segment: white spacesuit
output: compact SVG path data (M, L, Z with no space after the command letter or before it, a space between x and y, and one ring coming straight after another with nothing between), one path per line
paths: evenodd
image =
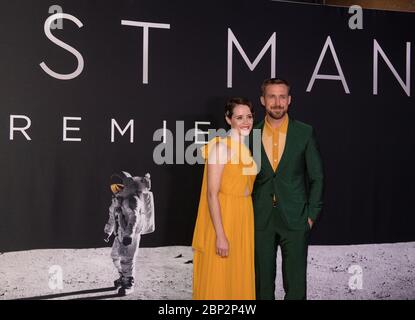
M105 241L108 241L109 235L114 234L115 236L111 252L111 257L120 277L114 281L114 286L121 289L117 292L121 295L125 295L133 292L134 288L135 262L142 233L143 234L151 233L155 230L154 219L154 205L153 194L149 191L151 187L150 175L146 173L145 177L133 177L126 171L119 177L123 180L123 184L111 184L111 190L113 193L112 202L109 208L109 218L104 230L106 237Z

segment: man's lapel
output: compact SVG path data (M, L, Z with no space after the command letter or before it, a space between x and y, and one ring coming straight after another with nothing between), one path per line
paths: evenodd
M288 121L288 123L286 140L282 156L276 170L277 175L278 174L284 170L284 166L287 164L290 158L290 155L293 150L295 141L295 125L293 120L290 116Z
M259 129L260 131L261 155L261 170L263 170L268 173L267 174L267 175L271 175L275 172L274 171L266 153L263 144L262 139L263 131L265 123L265 119L254 126L254 129ZM253 140L252 138L250 146L253 146ZM256 159L257 164L259 163L258 159Z
M296 133L294 120L288 115L288 123L286 140L282 156L275 172L278 176L283 171L289 160L295 146L295 139ZM261 160L262 168L268 172L273 173L274 171L266 153L263 145L262 140L263 129L265 124L265 120L263 120L256 125L255 125L254 129L261 129ZM250 143L250 148L253 145ZM254 142L252 140L249 142Z

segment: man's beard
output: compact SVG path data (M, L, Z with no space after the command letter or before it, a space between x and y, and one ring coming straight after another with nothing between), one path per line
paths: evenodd
M276 120L283 118L286 113L286 110L282 109L279 109L275 110L267 110L267 115Z

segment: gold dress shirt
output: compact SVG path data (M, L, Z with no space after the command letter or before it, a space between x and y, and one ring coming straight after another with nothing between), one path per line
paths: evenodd
M262 141L266 154L271 165L275 172L277 168L284 150L286 140L288 125L288 115L285 113L282 124L277 128L273 128L269 122L267 117L265 117L265 123L262 136Z

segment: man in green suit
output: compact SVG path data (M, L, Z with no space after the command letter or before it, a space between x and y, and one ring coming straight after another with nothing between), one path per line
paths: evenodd
M261 169L256 178L252 195L253 199L255 223L255 249L256 295L257 299L275 299L276 258L278 245L282 254L282 265L283 285L285 292L285 299L306 299L307 255L309 233L322 208L323 184L323 167L313 128L288 116L287 112L291 101L290 86L286 81L274 78L263 81L261 103L265 108L266 114L265 119L253 128L261 130Z

